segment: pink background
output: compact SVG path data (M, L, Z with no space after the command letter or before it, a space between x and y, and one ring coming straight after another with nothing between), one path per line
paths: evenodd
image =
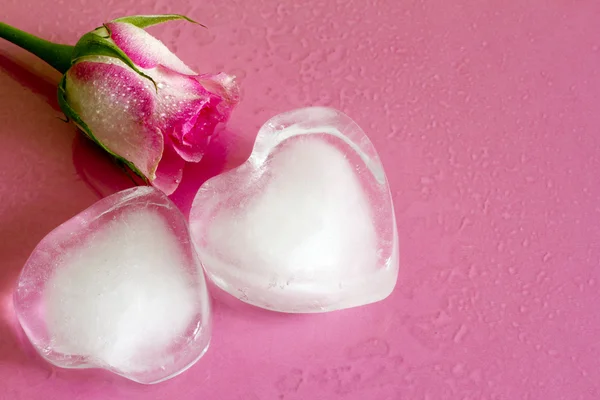
M593 0L468 0L221 1L162 0L50 1L2 0L0 19L46 38L67 43L113 17L139 13L184 13L208 25L209 30L178 22L151 29L191 66L201 72L227 71L239 75L244 97L229 126L200 165L187 168L182 188L172 197L186 212L195 189L204 179L243 160L261 123L280 112L307 105L326 105L341 109L357 121L371 137L388 172L398 218L401 247L401 272L396 290L387 300L371 306L321 315L282 315L245 306L214 289L214 338L208 354L189 371L169 382L145 387L101 372L56 370L38 358L19 334L10 300L18 272L35 245L50 230L107 194L131 185L115 166L60 120L54 89L59 76L43 63L8 43L0 42L0 399L151 399L290 400L310 399L389 400L412 399L600 399L600 370L600 2Z

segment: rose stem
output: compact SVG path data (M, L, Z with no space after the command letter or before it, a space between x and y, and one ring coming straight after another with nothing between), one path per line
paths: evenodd
M61 73L65 73L71 66L71 56L74 46L53 43L35 36L26 32L20 30L0 21L0 37L28 51L43 60Z

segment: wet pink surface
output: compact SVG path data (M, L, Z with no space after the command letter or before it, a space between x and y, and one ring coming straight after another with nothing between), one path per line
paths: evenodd
M307 105L326 105L341 109L359 123L371 137L387 169L397 213L401 246L401 270L397 289L386 301L367 307L319 315L281 315L243 305L214 289L214 337L208 354L189 371L171 381L146 387L101 372L56 370L38 358L21 338L10 300L17 275L34 246L46 233L102 196L132 185L130 180L59 118L54 87L59 77L40 61L9 44L0 43L0 341L0 399L165 399L280 400L521 399L600 399L600 112L600 3L592 0L572 1L336 1L151 1L57 2L7 0L3 2L0 19L50 39L74 43L78 36L112 18L128 14L182 12L208 25L209 31L179 22L152 29L189 65L202 72L228 71L240 76L244 94L229 127L200 164L187 168L181 188L171 197L186 211L195 189L205 179L240 162L248 155L252 140L262 122L280 112Z

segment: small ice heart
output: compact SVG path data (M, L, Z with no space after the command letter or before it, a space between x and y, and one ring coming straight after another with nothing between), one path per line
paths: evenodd
M377 154L364 132L347 116L336 110L315 107L291 111L272 118L260 130L251 156L242 166L210 180L201 187L194 200L190 216L190 229L201 260L210 278L221 288L244 301L264 308L285 312L321 312L351 307L378 301L388 296L395 286L398 270L398 247L395 220L388 184Z
M183 216L164 194L155 189L142 187L123 191L102 200L57 228L44 238L36 248L22 271L15 294L15 306L18 318L29 339L42 356L55 365L68 368L103 368L141 383L156 383L176 375L190 366L205 353L210 339L210 312L207 291L199 262L190 241L187 225Z

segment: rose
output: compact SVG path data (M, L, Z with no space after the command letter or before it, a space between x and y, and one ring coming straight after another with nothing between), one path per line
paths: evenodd
M185 162L199 162L217 124L227 120L238 99L236 85L232 77L223 73L215 75L198 75L167 49L165 45L144 30L152 17L127 17L110 22L84 36L75 47L72 57L73 63L67 72L61 85L61 106L67 115L90 137L111 153L124 160L129 166L155 186L168 194L172 193L180 181ZM97 48L97 42L103 43L100 52ZM103 49L111 49L108 55Z
M154 16L135 16L116 19L83 36L74 47L47 42L4 24L0 24L0 35L41 57L58 70L65 73L59 87L59 103L67 118L73 121L85 134L147 181L167 194L172 193L178 185L186 162L198 162L202 157L217 124L226 122L233 108L238 103L238 89L233 77L224 73L199 75L187 66L162 43L144 30L147 26L178 19L192 20L180 15L158 15Z

